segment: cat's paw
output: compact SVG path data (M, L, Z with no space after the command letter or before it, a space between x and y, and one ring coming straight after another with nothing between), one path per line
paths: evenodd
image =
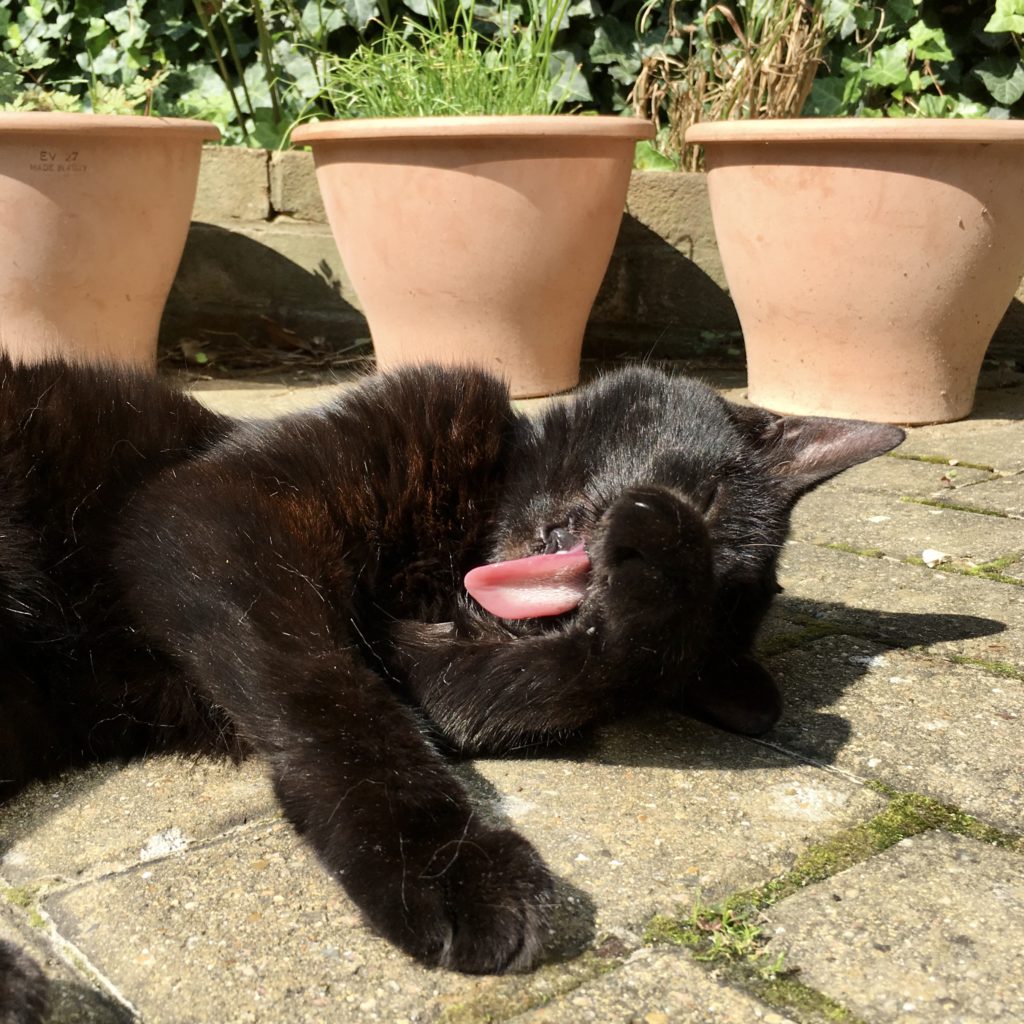
M425 964L471 973L502 973L529 969L541 952L553 904L553 881L539 855L525 839L512 830L479 826L440 846L424 859L409 849L399 877L378 878L365 893L356 892L350 875L347 887L372 925L382 935Z
M640 565L649 573L675 580L710 574L711 548L703 516L692 503L664 488L658 487L638 487L627 490L606 513L599 557L609 570Z
M48 982L41 969L32 959L10 944L0 941L0 1023L5 1024L42 1024L47 1014L48 994Z
M690 502L661 487L640 487L627 490L606 514L592 554L595 571L606 584L603 599L606 621L611 628L619 627L631 636L663 631L684 613L689 619L708 606L707 595L712 589L711 547L703 516ZM701 624L690 621L695 630Z

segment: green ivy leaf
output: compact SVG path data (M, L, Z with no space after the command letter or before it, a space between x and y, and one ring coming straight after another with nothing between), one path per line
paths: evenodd
M876 52L869 67L864 70L864 80L872 84L882 86L898 86L906 80L910 55L910 42L906 39L902 39L894 43L884 47Z
M326 7L318 0L309 0L300 16L301 26L311 40L315 40L319 43L325 43L328 34L342 27L346 22L347 10L341 6L333 6ZM371 17L378 13L374 4L374 13Z
M594 4L589 0L577 0L567 8L566 15L569 18L584 16L587 17L595 17L599 12L595 10Z
M1024 0L996 0L995 11L984 27L986 32L1010 32L1024 35Z
M648 140L644 140L636 144L633 165L635 169L651 171L673 171L678 169L678 164L670 158L659 152L652 142Z
M636 55L637 45L635 35L620 22L610 18L604 18L595 28L594 39L589 52L591 60L596 64L613 65L629 65L635 63L637 71L641 63Z
M822 14L829 29L836 31L841 38L846 39L857 30L856 10L858 5L852 0L824 0L822 7Z
M817 79L813 83L809 98L803 114L824 117L836 116L847 112L846 99L847 79L839 77L826 77Z
M917 8L922 0L890 0L890 2L886 3L884 9L889 20L894 21L901 22L905 25L917 16Z
M553 99L565 103L587 102L592 98L588 84L574 53L569 50L557 50L551 53L549 68L551 83L550 93Z
M357 32L362 33L371 20L378 16L379 12L376 0L343 0L344 13L347 24L355 28Z
M993 98L999 103L1011 106L1024 95L1024 67L1019 60L1004 55L993 55L976 65L972 72L984 85Z
M945 34L941 27L929 27L922 21L917 21L910 27L908 38L917 59L926 60L951 61L955 57L946 41Z
M926 93L917 98L916 111L920 116L929 117L947 117L952 113L953 103L952 98Z
M7 54L0 53L0 106L13 102L20 89L22 77L17 65Z

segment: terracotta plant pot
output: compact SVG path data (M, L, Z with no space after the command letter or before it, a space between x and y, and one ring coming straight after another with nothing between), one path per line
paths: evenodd
M378 364L382 369L411 362L475 363L505 376L517 398L567 390L578 381L582 338L588 316L606 269L622 216L636 141L653 135L651 125L634 118L544 115L335 121L302 126L292 133L293 143L312 146L321 193L341 257L368 321Z
M195 195L202 142L219 138L218 128L205 122L133 116L18 112L0 115L0 347L18 361L34 362L53 355L77 362L119 362L155 371L157 335L161 314L182 253Z
M913 424L954 420L969 414L985 350L1024 273L1024 122L986 120L865 119L741 121L697 125L687 132L687 141L704 145L713 220L726 275L745 335L750 400L781 412L829 415Z

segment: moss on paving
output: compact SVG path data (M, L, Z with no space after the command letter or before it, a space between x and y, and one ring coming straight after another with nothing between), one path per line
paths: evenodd
M486 1024L509 1019L544 1005L621 966L624 957L616 955L605 955L599 950L590 950L566 964L555 964L542 968L528 976L507 976L490 979L469 996L445 1006L437 1018L437 1024Z
M36 893L34 889L23 887L7 887L0 890L0 894L5 900L13 905L24 909L28 909L34 905Z
M953 562L941 562L931 567L935 571L939 571L956 575L978 578L1019 587L1024 586L1024 579L1004 574L1001 569L1020 560L1020 552L1010 555L1002 556L989 562L978 564L960 564ZM911 556L903 560L907 564L921 566L926 565L920 556Z
M827 549L856 555L860 557L878 559L884 558L886 554L883 550L874 548L868 548L864 549L851 545L840 542L831 542L823 545Z
M828 622L800 623L801 628L796 632L788 634L777 634L760 640L757 648L759 656L770 657L785 653L826 637L848 634L849 630L838 623Z
M1024 671L1011 664L997 660L973 658L966 656L954 654L948 656L949 660L960 665L979 668L991 674L1024 682Z
M12 905L17 907L26 912L28 922L33 928L40 929L45 928L45 922L37 907L37 889L26 887L5 887L0 890L0 896Z
M977 464L943 456L931 455L922 455L893 452L889 452L887 457L904 461L909 461L940 465L947 467L971 469L994 473L994 467L982 464Z
M654 917L644 933L645 943L682 945L692 951L696 959L711 962L730 979L776 1009L805 1022L832 1021L859 1024L861 1020L837 1002L796 980L781 958L772 961L765 950L767 940L762 931L764 910L809 885L824 880L893 846L900 841L931 830L945 830L1024 855L1024 836L1000 831L951 806L921 794L901 792L880 783L868 783L868 787L889 799L885 808L875 816L808 848L787 873L757 888L736 893L713 906L695 905L687 918Z
M999 510L975 506L971 506L944 500L910 496L900 496L900 502L914 504L944 510L949 510L987 516L1005 519L1014 518L1007 513Z
M862 1019L836 1001L799 981L791 975L782 975L753 988L755 992L763 1001L776 1008L807 1022L824 1021L842 1024L863 1024Z

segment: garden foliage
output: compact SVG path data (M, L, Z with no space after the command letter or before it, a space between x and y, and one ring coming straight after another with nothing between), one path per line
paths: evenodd
M425 20L428 0L0 0L0 104L13 103L27 81L76 98L87 109L152 109L160 113L208 118L222 125L227 141L278 146L294 119L319 109L329 54L342 57L379 35L381 27L409 17ZM803 113L972 116L1024 116L1024 68L1021 61L1024 0L996 0L996 4L956 0L903 0L874 4L845 0L827 0L822 5L831 40ZM702 0L570 0L553 55L570 105L612 113L628 109L630 93L647 59L701 53L701 35L724 5ZM520 4L480 0L475 13L485 32L503 32L523 16ZM733 0L728 5L739 25L774 0Z

